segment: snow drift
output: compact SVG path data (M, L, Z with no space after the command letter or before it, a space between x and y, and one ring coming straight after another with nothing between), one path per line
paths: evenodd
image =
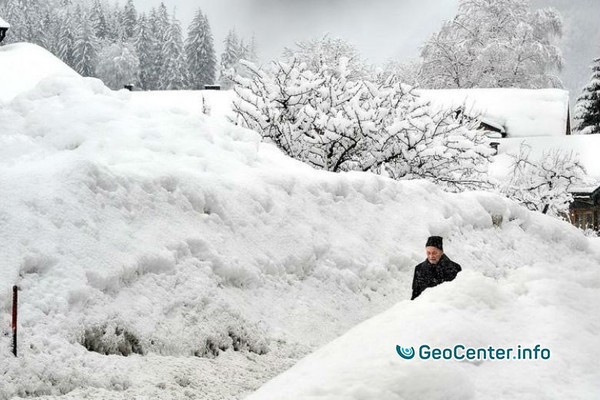
M251 398L295 398L440 398L446 389L457 398L490 398L491 389L515 399L564 397L597 398L598 370L590 366L598 356L600 323L592 308L599 300L598 244L568 224L530 212L498 196L485 193L449 194L424 181L397 182L383 177L361 173L333 174L316 170L283 156L274 146L262 143L258 134L188 109L188 105L135 96L126 91L112 92L96 79L65 76L44 79L0 107L0 188L0 242L4 251L0 263L0 399L18 396L59 396L65 398L242 398L310 352L392 306L390 310L351 330L254 394ZM552 349L553 357L546 363L486 363L402 364L394 352L394 345L453 343L458 340L471 345L539 342ZM417 301L409 302L413 266L423 259L423 243L432 234L445 236L447 253L464 267L456 281L425 292ZM11 356L9 330L10 288L14 283L20 286L20 358Z
M78 74L63 62L46 50L36 45L28 43L19 43L0 47L0 103L8 102L20 93L32 89L39 82L47 77L56 76L78 76Z

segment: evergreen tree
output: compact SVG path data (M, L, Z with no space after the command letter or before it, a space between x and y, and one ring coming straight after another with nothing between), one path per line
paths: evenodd
M106 12L100 0L95 0L91 8L89 17L92 25L94 29L96 37L101 40L107 39L109 36L109 29L106 16Z
M248 47L246 56L246 60L254 63L258 62L258 49L255 35L253 33L250 44Z
M99 41L95 35L94 29L91 21L85 13L80 20L75 37L74 44L73 55L74 69L83 76L94 76L96 60L97 54L99 50Z
M118 8L118 3L112 11L109 10L107 14L107 23L108 29L107 34L107 38L109 42L114 43L123 41L125 36L124 29L122 22L122 11Z
M158 87L158 80L155 66L158 55L155 51L157 47L157 41L152 32L150 25L146 16L142 14L139 19L134 45L139 58L139 65L140 69L139 78L137 85L144 90L154 89Z
M160 89L161 76L164 62L163 55L163 49L170 26L170 18L168 12L164 3L161 3L158 9L152 9L150 15L149 22L150 34L153 38L150 53L150 63L152 63L145 68L146 73L147 89Z
M60 27L60 32L58 36L58 41L55 55L68 65L74 68L75 64L74 50L75 40L75 26L73 17L70 11L67 11L63 18L61 20Z
M578 120L577 129L581 134L600 134L600 58L596 58L592 67L593 72L590 82L583 90L583 92L578 99L575 109L575 118Z
M216 70L216 59L212 34L207 17L199 9L189 28L188 35L185 45L185 51L187 58L187 66L189 77L189 84L191 89L198 90L203 89L205 84L211 84L215 82Z
M220 71L221 69L219 81L221 86L225 89L229 89L232 87L233 83L229 77L232 69L235 71L235 66L240 59L240 43L235 30L230 30L228 33L224 42L225 46L224 51L221 56Z
M136 28L138 21L137 12L133 3L133 0L128 0L121 15L121 25L123 28L123 32L125 40L129 40L134 38L136 32Z
M162 47L161 56L162 64L159 79L159 89L166 90L179 90L187 88L187 76L186 69L185 52L180 22L174 17L173 17L169 28L166 33Z

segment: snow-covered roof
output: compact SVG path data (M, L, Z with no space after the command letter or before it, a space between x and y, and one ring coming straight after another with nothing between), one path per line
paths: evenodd
M0 103L7 102L11 100L18 95L33 88L42 80L50 76L58 75L79 76L76 72L56 57L46 50L34 44L26 43L18 43L0 47Z
M416 90L424 99L430 101L433 106L439 109L451 109L464 106L467 114L480 116L484 122L492 126L500 125L505 129L507 137L560 136L565 136L567 126L569 97L567 91L558 89L497 89L458 89L436 90Z
M562 135L564 136L546 137L537 137L504 139L500 141L499 154L494 160L490 169L490 173L495 177L501 179L510 174L512 160L507 154L518 154L522 142L531 147L531 157L534 159L539 159L550 152L558 149L564 152L571 152L586 170L586 174L593 182L578 186L586 188L597 187L594 182L600 182L600 159L598 156L598 150L600 147L600 135Z
M0 17L0 28L10 28L10 24L4 20Z

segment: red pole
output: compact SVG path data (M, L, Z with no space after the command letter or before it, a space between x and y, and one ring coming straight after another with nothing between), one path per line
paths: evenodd
M13 286L13 297L12 320L13 343L13 353L16 358L17 354L17 314L18 292L18 288L15 284L15 286Z

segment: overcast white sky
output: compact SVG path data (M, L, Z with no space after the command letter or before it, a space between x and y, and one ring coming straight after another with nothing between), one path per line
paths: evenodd
M389 59L404 61L418 56L419 47L433 33L439 29L442 21L454 17L458 7L458 0L162 0L170 11L175 11L185 30L199 7L209 18L218 54L222 52L222 42L229 29L235 28L240 36L249 40L255 33L261 60L268 61L279 56L284 47L293 45L295 41L313 38L328 33L334 37L344 38L357 47L363 56L373 63L381 63ZM562 47L566 61L566 67L562 77L573 101L589 78L590 72L589 67L594 57L600 57L600 0L531 0L535 7L555 6L565 17L566 33ZM133 0L139 11L148 11L160 4L161 0Z
M328 33L336 37L342 37L356 46L371 62L378 63L391 58L416 56L418 47L440 24L442 20L451 18L456 12L458 0L368 0L181 0L163 0L170 12L176 7L176 14L186 28L198 8L208 15L218 51L222 46L222 42L229 29L235 28L238 33L249 40L254 32L256 36L261 59L270 60L280 55L284 46L290 46L296 41L316 37ZM159 5L161 0L133 0L139 10L148 10Z

